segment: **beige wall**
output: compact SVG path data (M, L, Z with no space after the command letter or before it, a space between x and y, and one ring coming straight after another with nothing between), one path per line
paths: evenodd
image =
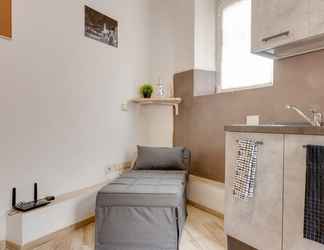
M260 115L262 123L283 122L303 122L303 120L293 112L285 109L285 104L295 104L307 112L311 106L319 107L324 112L324 51L319 51L314 53L283 60L275 63L274 78L274 86L272 87L251 90L217 94L209 96L195 97L192 96L193 72L189 71L175 75L175 91L176 95L184 98L184 102L180 107L181 113L175 120L175 144L188 146L193 151L193 173L197 175L218 181L224 181L224 168L225 142L224 125L236 123L245 123L245 119L247 115Z

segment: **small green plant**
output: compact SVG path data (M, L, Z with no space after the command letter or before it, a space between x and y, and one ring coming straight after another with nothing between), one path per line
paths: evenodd
M152 94L154 90L152 85L150 84L143 84L140 88L140 92L143 97L146 98L151 98Z

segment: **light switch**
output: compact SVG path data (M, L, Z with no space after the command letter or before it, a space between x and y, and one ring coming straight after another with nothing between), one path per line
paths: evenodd
M123 102L121 106L121 110L127 112L128 110L128 102Z

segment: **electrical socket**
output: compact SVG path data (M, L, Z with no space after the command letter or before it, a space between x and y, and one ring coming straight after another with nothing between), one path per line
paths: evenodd
M252 126L250 125L254 126L258 126L260 122L260 117L257 115L250 115L246 117L246 124Z
M105 165L104 172L105 170L105 175L108 175L112 173L113 169L114 166L112 165L107 165L106 167Z

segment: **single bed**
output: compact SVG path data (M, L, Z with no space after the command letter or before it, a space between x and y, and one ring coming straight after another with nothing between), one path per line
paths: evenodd
M181 170L153 170L133 170L124 174L120 177L100 190L97 196L96 213L96 250L177 250L179 246L179 242L187 214L186 207L186 199L187 169ZM184 160L191 156L189 151L184 151Z

